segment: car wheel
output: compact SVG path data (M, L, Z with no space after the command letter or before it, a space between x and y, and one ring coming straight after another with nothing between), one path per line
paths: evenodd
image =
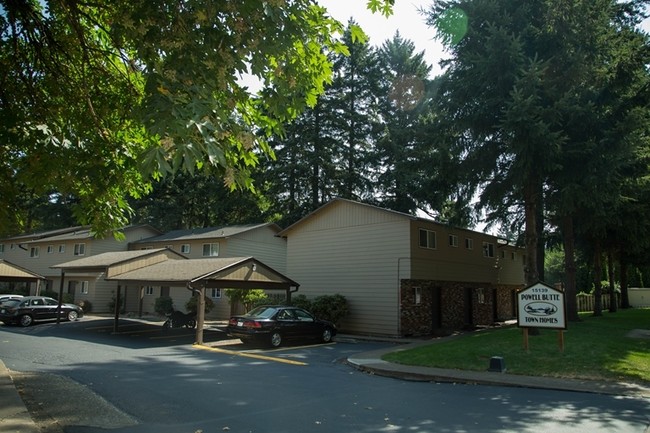
M329 328L325 328L322 334L322 341L325 343L329 343L332 339L332 330Z
M275 347L279 347L280 346L282 342L282 337L279 331L273 331L270 336L270 342L271 346Z
M26 327L30 326L33 322L33 317L27 314L26 314L22 316L21 315L19 322L21 326Z
M70 321L74 321L78 319L78 315L77 311L72 310L67 313L67 320Z

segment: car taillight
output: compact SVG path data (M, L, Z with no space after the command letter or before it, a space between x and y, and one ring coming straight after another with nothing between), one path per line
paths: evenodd
M244 327L258 329L262 327L261 323L257 321L248 321L244 323Z
M236 326L237 324L237 319L235 318L231 318L229 321L229 325Z

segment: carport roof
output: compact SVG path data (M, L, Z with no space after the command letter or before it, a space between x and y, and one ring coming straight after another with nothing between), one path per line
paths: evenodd
M115 275L105 279L110 280L135 283L177 286L182 285L203 286L213 288L250 288L273 289L286 289L299 286L296 282L274 270L253 257L233 257L231 258L216 258L177 260L169 260Z
M63 263L51 266L51 268L60 268L64 270L86 270L91 269L106 268L130 261L136 259L152 256L164 251L176 255L180 259L186 259L188 258L167 248L152 249L128 251L124 251L108 252L86 257Z
M5 281L32 281L45 280L45 277L42 276L29 270L2 259L0 259L0 280Z

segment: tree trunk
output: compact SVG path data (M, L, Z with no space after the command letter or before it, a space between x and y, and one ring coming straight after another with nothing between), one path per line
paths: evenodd
M538 243L537 222L537 209L539 204L539 200L537 184L534 180L528 180L527 184L524 188L525 220L525 243L526 249L525 272L525 279L527 287L539 281L539 275L537 267L537 247Z
M575 251L574 239L573 220L572 216L565 216L562 221L563 242L565 257L564 255L565 278L565 296L567 319L570 321L576 322L580 320L578 312L577 301Z
M628 265L627 260L623 257L623 253L619 259L620 274L621 304L621 308L626 309L630 308L628 289Z
M609 289L610 303L609 312L617 312L617 299L615 287L614 276L614 255L610 248L608 252L608 273Z
M601 256L602 252L601 250L600 241L596 240L594 244L593 269L594 273L593 277L594 283L594 312L593 310L594 316L602 316L603 307L602 306L602 288L601 284L602 278L602 261Z

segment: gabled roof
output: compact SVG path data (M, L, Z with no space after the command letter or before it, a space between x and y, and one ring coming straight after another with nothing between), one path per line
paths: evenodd
M153 249L127 251L122 251L108 252L81 258L67 262L51 266L51 268L70 269L74 269L78 270L85 269L92 269L113 266L130 261L130 260L142 258L155 255L163 251L178 257L178 259L187 259L187 257L170 249L161 248Z
M226 238L234 236L249 231L268 226L277 233L281 229L275 223L260 223L254 224L227 226L200 228L174 230L163 234L159 236L152 237L132 242L132 244L139 244L157 242L184 241Z
M328 202L313 211L301 219L278 233L277 236L285 237L288 233L292 231L297 227L314 218L319 214L332 207L340 203L348 203L353 205L365 207L379 211L393 214L411 220L426 220L416 216L397 211L392 210L360 202L341 198L334 198ZM425 221L436 222L432 220L427 220Z
M58 242L76 240L83 240L95 238L95 233L90 226L80 226L77 227L61 231L61 233L25 240L24 244L44 242ZM141 225L134 225L126 226L115 231L124 232L138 228L145 227L155 232L160 233L160 231L147 224L143 224Z
M10 241L15 243L26 242L31 240L35 240L47 238L77 231L82 230L89 228L88 226L73 226L75 227L70 227L39 232L27 233L6 238L1 239L5 242Z
M28 281L45 280L45 277L42 276L27 269L2 259L0 259L0 281Z
M108 277L105 279L126 282L136 282L141 284L152 283L150 284L175 286L184 285L204 285L208 287L286 289L299 286L296 282L274 270L253 257L234 257L230 258L214 258L179 260L168 260Z

